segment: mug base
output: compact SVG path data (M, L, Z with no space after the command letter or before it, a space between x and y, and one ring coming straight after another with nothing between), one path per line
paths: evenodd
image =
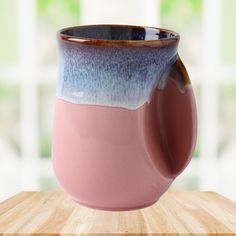
M96 210L113 211L125 211L136 210L148 207L152 205L158 201L160 199L158 199L154 201L150 202L140 205L130 207L126 206L128 207L105 207L97 205L93 205L89 204L79 201L76 199L73 198L71 199L82 206L89 208L96 209Z

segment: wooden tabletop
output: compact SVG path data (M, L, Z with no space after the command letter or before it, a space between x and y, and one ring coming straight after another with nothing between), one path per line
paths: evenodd
M64 192L21 192L0 204L0 235L34 235L38 234L43 235L79 235L83 234L90 235L139 235L178 235L182 234L201 235L203 234L208 235L226 235L236 235L236 203L235 203L216 193L212 192L166 192L157 203L150 207L141 210L121 212L110 212L95 210L80 206L74 202Z

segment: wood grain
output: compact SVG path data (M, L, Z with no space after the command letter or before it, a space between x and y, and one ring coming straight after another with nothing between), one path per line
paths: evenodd
M0 235L89 235L93 236L98 235L188 235L236 235L236 203L235 203L216 193L212 192L166 192L155 205L140 210L123 212L109 212L90 209L79 205L75 203L63 192L22 192L5 201L0 204Z

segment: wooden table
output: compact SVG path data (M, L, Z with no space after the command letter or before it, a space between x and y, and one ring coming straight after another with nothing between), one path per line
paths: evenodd
M166 192L157 203L150 207L141 210L122 212L109 212L90 209L79 205L75 203L63 192L21 192L0 204L0 235L34 235L38 234L43 235L78 235L82 234L91 235L142 235L178 235L182 234L201 235L203 234L208 235L236 235L236 203L233 202L214 192Z

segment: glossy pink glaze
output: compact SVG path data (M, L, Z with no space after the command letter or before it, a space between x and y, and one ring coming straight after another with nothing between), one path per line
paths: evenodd
M185 86L185 93L180 93L174 81L170 80L165 90L161 91L156 90L152 97L152 101L135 110L91 105L76 105L57 98L56 104L53 134L53 164L56 175L62 186L72 197L76 201L89 207L107 210L127 210L145 207L155 202L168 188L174 179L190 161L196 139L196 108L191 85Z

